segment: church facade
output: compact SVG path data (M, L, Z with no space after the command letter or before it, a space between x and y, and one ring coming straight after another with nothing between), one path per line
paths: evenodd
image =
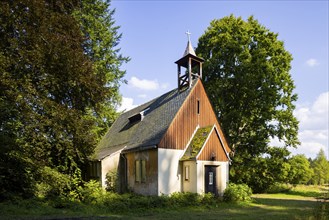
M177 88L164 94L163 95L120 115L98 145L90 169L90 176L99 179L103 186L110 185L117 185L120 191L132 191L139 194L148 195L168 195L174 192L212 193L221 196L229 180L230 149L222 131L202 83L202 67L203 59L196 56L189 40L186 49L182 58L176 61L178 84Z

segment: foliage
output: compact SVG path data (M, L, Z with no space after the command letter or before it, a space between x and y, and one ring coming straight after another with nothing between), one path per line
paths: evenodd
M68 175L64 174L61 173L55 170L48 167L44 167L41 171L41 176L42 180L37 185L36 196L40 198L48 198L48 199L62 196L66 196L69 191L70 187L70 179Z
M293 186L289 184L281 183L275 182L277 183L272 184L266 191L266 193L274 194L275 193L285 193L289 192L292 188Z
M309 182L313 175L313 169L311 169L310 164L310 163L307 158L303 155L294 155L296 156L292 156L289 160L289 163L291 167L290 171L289 172L289 182L293 184L306 184Z
M245 184L238 184L230 183L226 189L224 191L223 200L227 202L236 202L245 201L250 202L251 200L252 191L250 187Z
M196 133L191 141L185 154L182 158L182 160L186 160L190 159L195 158L200 151L204 144L212 128L212 126L207 126L209 127L199 128L196 132Z
M106 175L106 187L107 185L106 190L108 191L115 192L119 192L119 184L118 180L119 182L118 173L115 171L109 171Z
M323 149L321 147L321 149L314 160L312 161L311 166L313 170L314 173L313 174L311 181L312 184L317 184L322 185L326 183L329 183L329 164L328 160L327 160Z
M130 59L121 55L120 50L117 46L118 45L122 35L118 33L119 26L115 26L114 16L115 10L110 9L111 5L109 0L83 0L81 7L74 11L73 16L79 21L82 34L85 39L82 46L84 53L92 62L92 70L98 81L102 86L95 85L99 93L102 94L102 99L97 102L94 109L90 109L92 115L96 115L97 123L95 130L100 138L107 130L109 126L113 123L117 116L115 106L121 101L121 97L119 93L119 86L125 73L126 72L119 68L122 64L129 61Z
M142 196L131 194L119 194L103 191L103 199L96 202L88 203L87 201L79 202L61 199L51 200L30 199L26 200L19 199L0 203L1 216L5 219L24 218L32 219L49 218L84 218L99 219L103 218L118 219L133 219L137 218L148 219L217 219L219 215L223 219L262 219L265 215L267 219L303 219L307 218L313 214L313 208L317 208L316 202L302 196L283 194L258 194L253 196L253 201L249 203L229 203L223 202L211 195L213 194L198 195L198 203L192 206L186 202L187 206L178 205L179 203L172 200L171 196ZM299 186L304 191L308 190L309 186ZM203 203L206 196L211 203ZM93 188L92 185L97 186L94 181L90 186L91 192ZM309 189L313 191L316 187L313 186ZM320 219L312 217L311 219ZM179 197L184 196L182 193ZM301 189L295 188L299 191Z
M294 103L297 99L297 95L292 91L295 87L289 71L291 67L290 63L292 59L291 54L285 50L283 42L278 39L278 34L271 32L251 16L246 22L240 17L236 18L232 15L218 20L213 20L207 30L199 39L196 53L205 59L203 67L205 88L219 118L220 123L233 151L231 171L231 181L238 183L246 183L254 189L259 183L253 179L262 180L267 171L266 161L262 159L263 154L268 154L269 142L270 138L278 138L286 147L295 147L299 144L298 137L298 122L292 113L295 107ZM258 167L259 163L263 166Z
M91 155L100 136L104 133L104 129L112 123L115 116L114 107L120 98L118 92L119 82L125 73L119 69L120 65L128 60L120 55L117 46L121 36L117 33L118 27L114 26L113 11L108 10L109 3L98 0L91 1L87 0L79 1L74 0L49 2L40 0L14 1L5 0L0 3L0 127L0 197L4 198L11 193L27 196L32 196L36 186L43 188L44 194L53 194L52 187L61 194L61 186L48 182L47 178L52 179L61 174L69 176L71 190L75 190L82 178L77 173L82 169L87 158ZM41 167L48 167L46 173Z
M172 193L170 196L170 203L174 206L183 207L197 205L199 202L199 198L200 198L198 194L194 193L186 192L182 193Z
M103 189L98 181L92 180L90 181L85 183L84 186L79 188L79 193L81 196L81 201L87 204L94 204L102 202L104 198L106 193L104 189Z
M229 173L233 176L238 176L240 175L245 177L235 181L238 183L249 183L255 193L259 193L267 191L273 184L286 182L289 176L290 165L287 158L289 154L286 148L274 147L269 147L266 154L260 157L251 158L243 163L241 163L240 169L234 169ZM244 170L248 170L248 174L243 173Z

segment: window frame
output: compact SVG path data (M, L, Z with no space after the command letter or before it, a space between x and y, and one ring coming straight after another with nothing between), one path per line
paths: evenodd
M138 159L139 160L135 160L135 182L140 183L145 183L146 181L146 160Z
M184 168L184 180L186 181L190 181L190 166L189 165L185 165Z
M197 99L197 113L199 116L200 112L200 99Z

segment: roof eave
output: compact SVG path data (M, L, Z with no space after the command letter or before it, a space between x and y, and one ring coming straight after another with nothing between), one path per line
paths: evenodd
M139 146L131 148L127 147L128 149L121 150L123 151L121 153L125 154L126 153L130 153L135 152L148 150L152 149L156 149L158 148L157 145L152 145L148 146Z

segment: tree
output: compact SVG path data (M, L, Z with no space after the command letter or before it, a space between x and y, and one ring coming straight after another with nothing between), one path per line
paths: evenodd
M303 155L299 154L299 155L292 156L289 160L289 165L290 163L291 168L289 172L289 182L293 184L307 184L311 178L313 174L313 171L311 167L310 168L310 163L308 159Z
M314 173L312 177L311 182L313 184L322 185L326 183L329 183L329 164L328 160L327 160L323 149L321 148L315 159L312 161L311 166L313 169Z
M115 10L110 9L110 0L83 0L80 8L73 13L74 17L79 21L82 34L85 39L83 43L83 48L84 52L92 62L94 75L96 75L103 86L98 89L102 89L104 101L98 102L92 113L97 116L97 129L96 131L99 138L108 130L109 126L113 123L117 116L116 109L116 105L121 101L121 97L119 93L119 86L125 73L119 68L124 62L128 62L130 59L121 55L120 50L117 46L118 45L122 35L118 33L119 26L114 26L115 22L113 17Z
M118 69L127 59L121 56L116 48L120 38L110 12L106 21L100 20L99 23L108 28L100 31L103 35L96 39L90 39L86 37L96 35L85 30L81 20L84 12L91 16L92 12L85 12L84 8L89 7L89 1L46 1L35 0L19 1L7 1L0 2L0 68L1 72L0 93L0 179L1 197L7 193L19 193L23 195L31 195L34 186L37 181L42 181L42 172L40 168L46 166L71 177L75 176L92 153L100 135L99 127L103 128L113 120L113 111L105 113L107 109L113 109L119 98L118 92L119 82L124 73ZM94 9L93 13L99 13L105 16L109 4L94 0L95 6L105 3L104 7ZM88 51L88 45L94 42L97 46L91 47L104 53ZM111 44L104 44L95 41L101 41L106 35ZM82 17L76 16L79 11Z
M196 53L205 59L203 71L205 87L226 136L234 153L233 162L231 168L231 180L238 183L244 182L249 184L251 169L256 158L262 157L264 153L268 153L270 138L277 138L283 143L285 148L296 147L299 143L297 135L298 131L298 121L293 115L294 106L293 102L297 100L297 95L292 92L295 87L289 71L292 58L291 54L285 50L283 42L277 39L278 34L271 32L251 16L245 22L241 17L237 18L232 15L218 20L213 20L208 28L199 39Z

